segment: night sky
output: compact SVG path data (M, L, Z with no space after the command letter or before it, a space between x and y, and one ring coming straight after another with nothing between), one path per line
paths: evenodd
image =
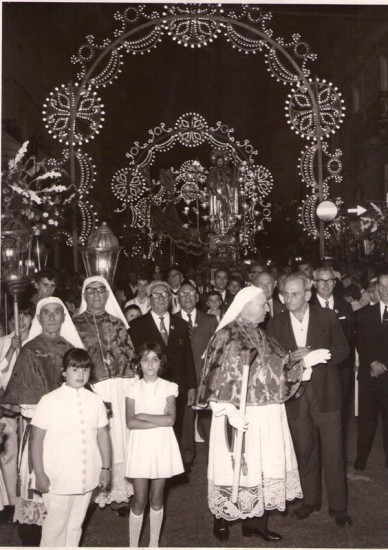
M274 178L273 204L284 204L304 195L297 173L297 159L306 142L292 132L285 121L284 108L289 89L271 78L265 69L264 54L246 55L235 50L221 37L206 48L192 50L178 45L166 37L156 50L144 55L125 54L125 63L122 75L112 85L100 91L106 111L106 121L98 139L85 148L94 158L99 172L95 195L108 216L117 205L110 192L110 182L114 173L125 165L125 155L134 141L146 142L149 130L162 122L172 125L180 115L188 111L200 113L212 125L220 120L235 130L235 137L241 141L248 140L259 152L257 163L267 166ZM106 3L3 3L3 71L15 62L7 53L7 44L11 39L14 26L22 26L28 49L35 53L41 67L44 92L41 103L55 86L76 80L77 67L70 62L71 57L85 41L85 35L93 34L98 42L105 38L112 38L114 29L118 26L113 17L116 10L123 10L126 4ZM309 64L313 75L330 80L341 72L341 68L357 48L358 40L388 16L388 6L322 5L288 5L262 5L263 9L273 14L271 26L275 36L282 36L288 41L293 33L299 33L318 56L318 60ZM179 147L168 153L158 156L153 169L155 177L160 168L177 167L185 160L196 157L209 166L210 147L196 150ZM340 88L346 99L351 91L344 82L344 89ZM44 136L46 132L42 123L38 131Z

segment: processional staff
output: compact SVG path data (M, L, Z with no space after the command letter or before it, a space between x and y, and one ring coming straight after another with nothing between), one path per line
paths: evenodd
M232 493L232 497L231 499L232 503L237 503L238 497L238 491L240 482L242 450L243 445L244 433L244 429L239 429L237 432L237 436L235 440L234 451L234 472ZM245 416L249 373L249 369L257 355L257 349L252 359L251 350L247 349L243 349L241 353L242 369L242 377L240 401L240 405L239 410L242 416Z

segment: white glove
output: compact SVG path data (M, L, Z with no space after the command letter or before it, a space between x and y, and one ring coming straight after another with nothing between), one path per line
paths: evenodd
M240 431L244 431L245 432L248 428L249 423L245 416L239 411L236 408L236 411L230 415L228 415L228 421L230 425Z
M239 430L246 431L249 423L245 416L241 414L239 410L231 403L226 403L228 404L210 402L210 405L215 417L218 417L223 415L227 416L229 424L235 428Z
M311 378L312 372L312 368L310 367L305 369L304 369L302 377L302 381L306 382L310 380Z
M326 362L331 359L331 352L327 349L318 349L310 352L304 357L304 363L307 369L318 364L324 363L328 363Z

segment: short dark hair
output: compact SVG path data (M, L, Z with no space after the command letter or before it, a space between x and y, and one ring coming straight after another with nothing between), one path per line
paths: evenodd
M63 358L62 367L64 373L69 367L84 368L89 368L91 371L93 367L93 363L87 351L81 348L72 348L65 353Z
M48 280L53 281L57 284L58 284L58 276L55 270L54 270L50 268L45 268L36 273L35 278L36 284L44 278L47 278Z
M184 285L190 285L193 289L194 290L197 292L197 288L196 287L190 280L186 279L184 279L181 283L181 288Z
M140 307L135 304L130 304L126 306L125 305L124 311L123 309L124 314L129 311L134 310L141 313L141 311Z
M222 302L222 296L220 292L214 289L215 290L210 290L210 291L206 293L206 303L211 296L215 296L219 297Z
M161 362L159 370L159 374L165 373L167 366L167 360L166 355L163 350L160 344L151 340L150 342L145 342L138 347L134 361L135 366L136 370L141 377L142 373L140 366L141 357L146 355L152 351L157 355Z
M20 303L18 309L18 313L21 314L29 315L32 317L34 317L36 309L35 304L29 301L25 301L25 302ZM12 312L11 317L13 318L14 316L13 309Z
M217 274L221 272L225 272L227 275L229 279L229 273L228 269L224 268L218 268L214 271L213 278L215 278Z

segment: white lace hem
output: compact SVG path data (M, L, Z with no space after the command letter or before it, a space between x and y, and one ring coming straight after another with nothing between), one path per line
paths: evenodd
M118 463L113 465L112 470L112 476L111 489L109 492L103 491L98 492L93 501L101 508L102 508L113 503L129 503L130 497L134 494L133 485L129 480L124 477L124 463Z
M229 521L250 518L263 515L265 510L275 510L284 511L286 507L286 501L290 501L303 496L300 484L298 470L287 472L286 480L282 479L273 479L263 478L261 485L250 487L239 487L237 503L231 503L232 490L232 486L216 486L210 479L208 482L208 503L210 511L218 518L223 518Z

